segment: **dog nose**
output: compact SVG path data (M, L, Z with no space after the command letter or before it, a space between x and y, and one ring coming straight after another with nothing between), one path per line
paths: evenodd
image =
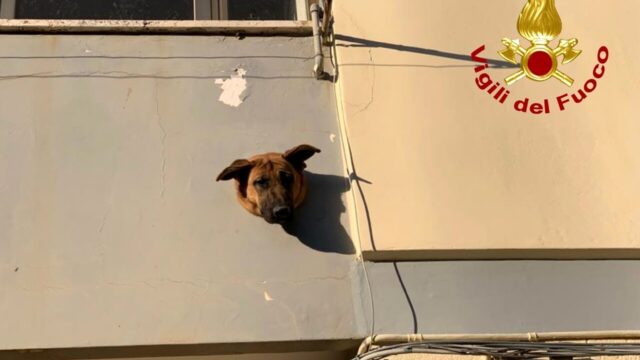
M273 214L276 219L280 221L284 220L288 220L291 216L291 208L288 206L275 206L273 210Z

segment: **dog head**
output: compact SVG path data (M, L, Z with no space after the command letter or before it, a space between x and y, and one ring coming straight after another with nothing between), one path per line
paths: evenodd
M305 161L321 150L309 145L299 145L283 153L269 153L256 155L248 159L237 159L217 176L217 181L235 179L237 196L241 205L252 214L263 217L267 222L283 224L290 221L293 216L293 210L301 204L305 197L307 188L303 172L306 166Z

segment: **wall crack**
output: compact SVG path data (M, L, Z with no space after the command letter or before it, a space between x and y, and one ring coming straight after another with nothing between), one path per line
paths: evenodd
M162 148L161 153L162 157L161 172L161 187L160 198L164 198L165 191L166 165L166 143L167 133L162 123L162 118L159 109L158 81L155 81L155 102L156 116L157 124L162 133L161 140L161 146Z
M372 57L372 49L368 49L371 67L372 69L372 79L370 93L370 98L368 102L359 110L354 114L358 114L362 112L367 110L373 102L374 100L374 95L376 79L376 69L374 61Z

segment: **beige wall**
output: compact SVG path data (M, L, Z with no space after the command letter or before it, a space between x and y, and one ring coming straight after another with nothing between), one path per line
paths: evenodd
M560 69L576 79L572 89L553 79L539 84L525 79L509 87L511 94L503 106L475 86L474 64L463 58L485 43L484 56L497 60L503 37L517 38L516 21L524 1L469 1L465 0L389 1L352 0L335 2L336 34L364 39L337 38L337 54L340 72L339 89L342 100L342 120L346 122L358 176L371 183L360 182L372 222L373 236L367 230L365 205L359 193L355 193L362 245L366 257L528 257L571 257L638 256L637 252L522 252L517 249L638 249L640 240L640 122L635 110L640 99L639 28L633 15L640 12L640 2L629 0L612 2L559 0L556 5L565 25L560 38L578 37L583 55ZM552 107L549 115L521 114L507 104L525 95L536 101L575 91L590 78L600 45L608 46L610 53L605 75L582 105L570 104L564 113ZM488 69L493 79L500 81L515 69ZM403 255L384 252L395 250L414 250ZM432 250L455 250L441 255ZM467 250L495 250L476 253ZM509 254L502 249L516 249Z

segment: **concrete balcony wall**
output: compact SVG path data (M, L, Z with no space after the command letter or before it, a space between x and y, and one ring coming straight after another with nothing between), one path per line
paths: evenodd
M361 299L355 251L352 244L344 194L350 189L344 173L333 84L312 78L313 46L309 37L133 36L69 35L1 35L0 40L0 314L0 350L154 345L260 343L267 352L269 342L345 340L361 337L365 327L359 304ZM233 184L213 180L232 160L267 151L283 151L302 142L315 145L323 151L308 161L310 194L298 214L297 227L288 232L247 213L236 203ZM241 76L243 91L224 90L226 80Z
M637 280L640 273L640 261L626 261L606 260L602 261L476 261L370 262L366 263L376 309L373 333L380 334L412 333L437 334L468 334L587 331L637 330L640 323L640 310L637 305L640 300L640 286Z
M319 351L315 352L302 352L280 353L245 354L223 355L182 356L141 357L136 357L100 358L104 360L156 360L160 359L165 360L340 360L342 359L347 360L352 359L355 355L355 351L343 352ZM31 354L29 355L16 356L8 355L2 358L7 360L20 359L52 359L44 355ZM81 360L96 359L98 352L92 354L87 358L75 358Z

